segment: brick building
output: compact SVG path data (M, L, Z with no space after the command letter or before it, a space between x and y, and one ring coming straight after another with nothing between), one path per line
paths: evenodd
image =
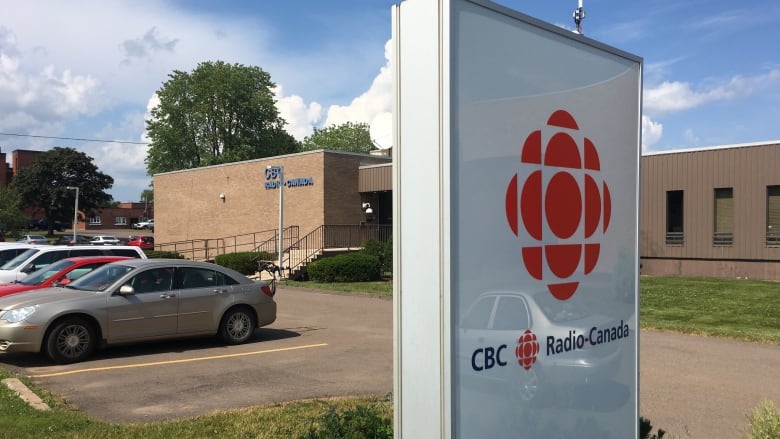
M287 155L158 174L153 176L155 195L155 239L157 244L164 244L162 250L175 250L190 258L209 259L216 253L241 250L246 251L264 248L275 252L275 241L279 227L279 191L278 178L266 172L268 167L284 167L284 208L285 246L301 247L297 241L325 226L350 226L341 229L341 233L361 233L376 224L389 224L392 220L392 205L389 181L371 190L361 192L359 182L362 169L391 164L391 158L387 156L319 150ZM364 210L364 202L371 206L371 211Z

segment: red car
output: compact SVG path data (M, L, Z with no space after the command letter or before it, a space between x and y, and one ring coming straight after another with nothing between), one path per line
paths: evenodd
M31 273L18 282L10 283L0 283L0 297L16 293L56 286L63 286L104 264L133 258L117 256L91 256L89 257L75 257L63 259L46 266L37 271Z
M128 241L127 245L136 246L140 247L143 250L154 250L154 237L150 236L131 236L129 241Z

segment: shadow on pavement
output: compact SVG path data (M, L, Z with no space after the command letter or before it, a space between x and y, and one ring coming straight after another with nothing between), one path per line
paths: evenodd
M135 344L109 346L98 350L86 361L78 364L85 365L97 360L125 358L140 358L147 356L170 353L182 353L207 349L221 348L227 349L235 346L226 345L217 340L213 335L204 337L186 338L173 340L157 341ZM19 353L17 354L0 354L0 363L19 369L34 367L56 366L48 358L41 354L27 353ZM283 329L263 328L255 330L254 337L248 342L239 346L245 346L270 341L287 339L301 336L300 332Z

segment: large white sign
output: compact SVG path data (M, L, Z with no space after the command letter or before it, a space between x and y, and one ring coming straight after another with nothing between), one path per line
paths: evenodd
M551 437L604 438L637 437L638 213L640 134L641 59L491 3L463 0L438 1L408 0L395 8L394 25L396 48L396 274L396 420L399 437L522 438Z

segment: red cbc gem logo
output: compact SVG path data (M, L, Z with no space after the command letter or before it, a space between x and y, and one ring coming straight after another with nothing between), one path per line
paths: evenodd
M608 185L599 179L598 174L601 169L599 156L595 145L586 137L581 147L570 133L580 130L577 123L569 113L563 110L556 110L548 119L547 126L566 129L554 133L543 147L541 130L534 131L526 139L521 152L521 163L538 166L526 179L520 188L517 174L511 179L506 192L505 206L508 223L514 234L518 237L520 220L528 234L538 245L523 246L522 253L524 264L529 274L535 279L545 280L545 261L550 273L547 287L551 294L559 300L568 300L576 291L580 282L572 278L580 268L583 275L591 273L598 262L600 249L597 232L606 233L611 215L611 199Z
M539 344L536 336L531 330L525 330L523 334L519 337L515 352L519 365L523 367L526 370L530 370L531 367L536 361L539 350Z

